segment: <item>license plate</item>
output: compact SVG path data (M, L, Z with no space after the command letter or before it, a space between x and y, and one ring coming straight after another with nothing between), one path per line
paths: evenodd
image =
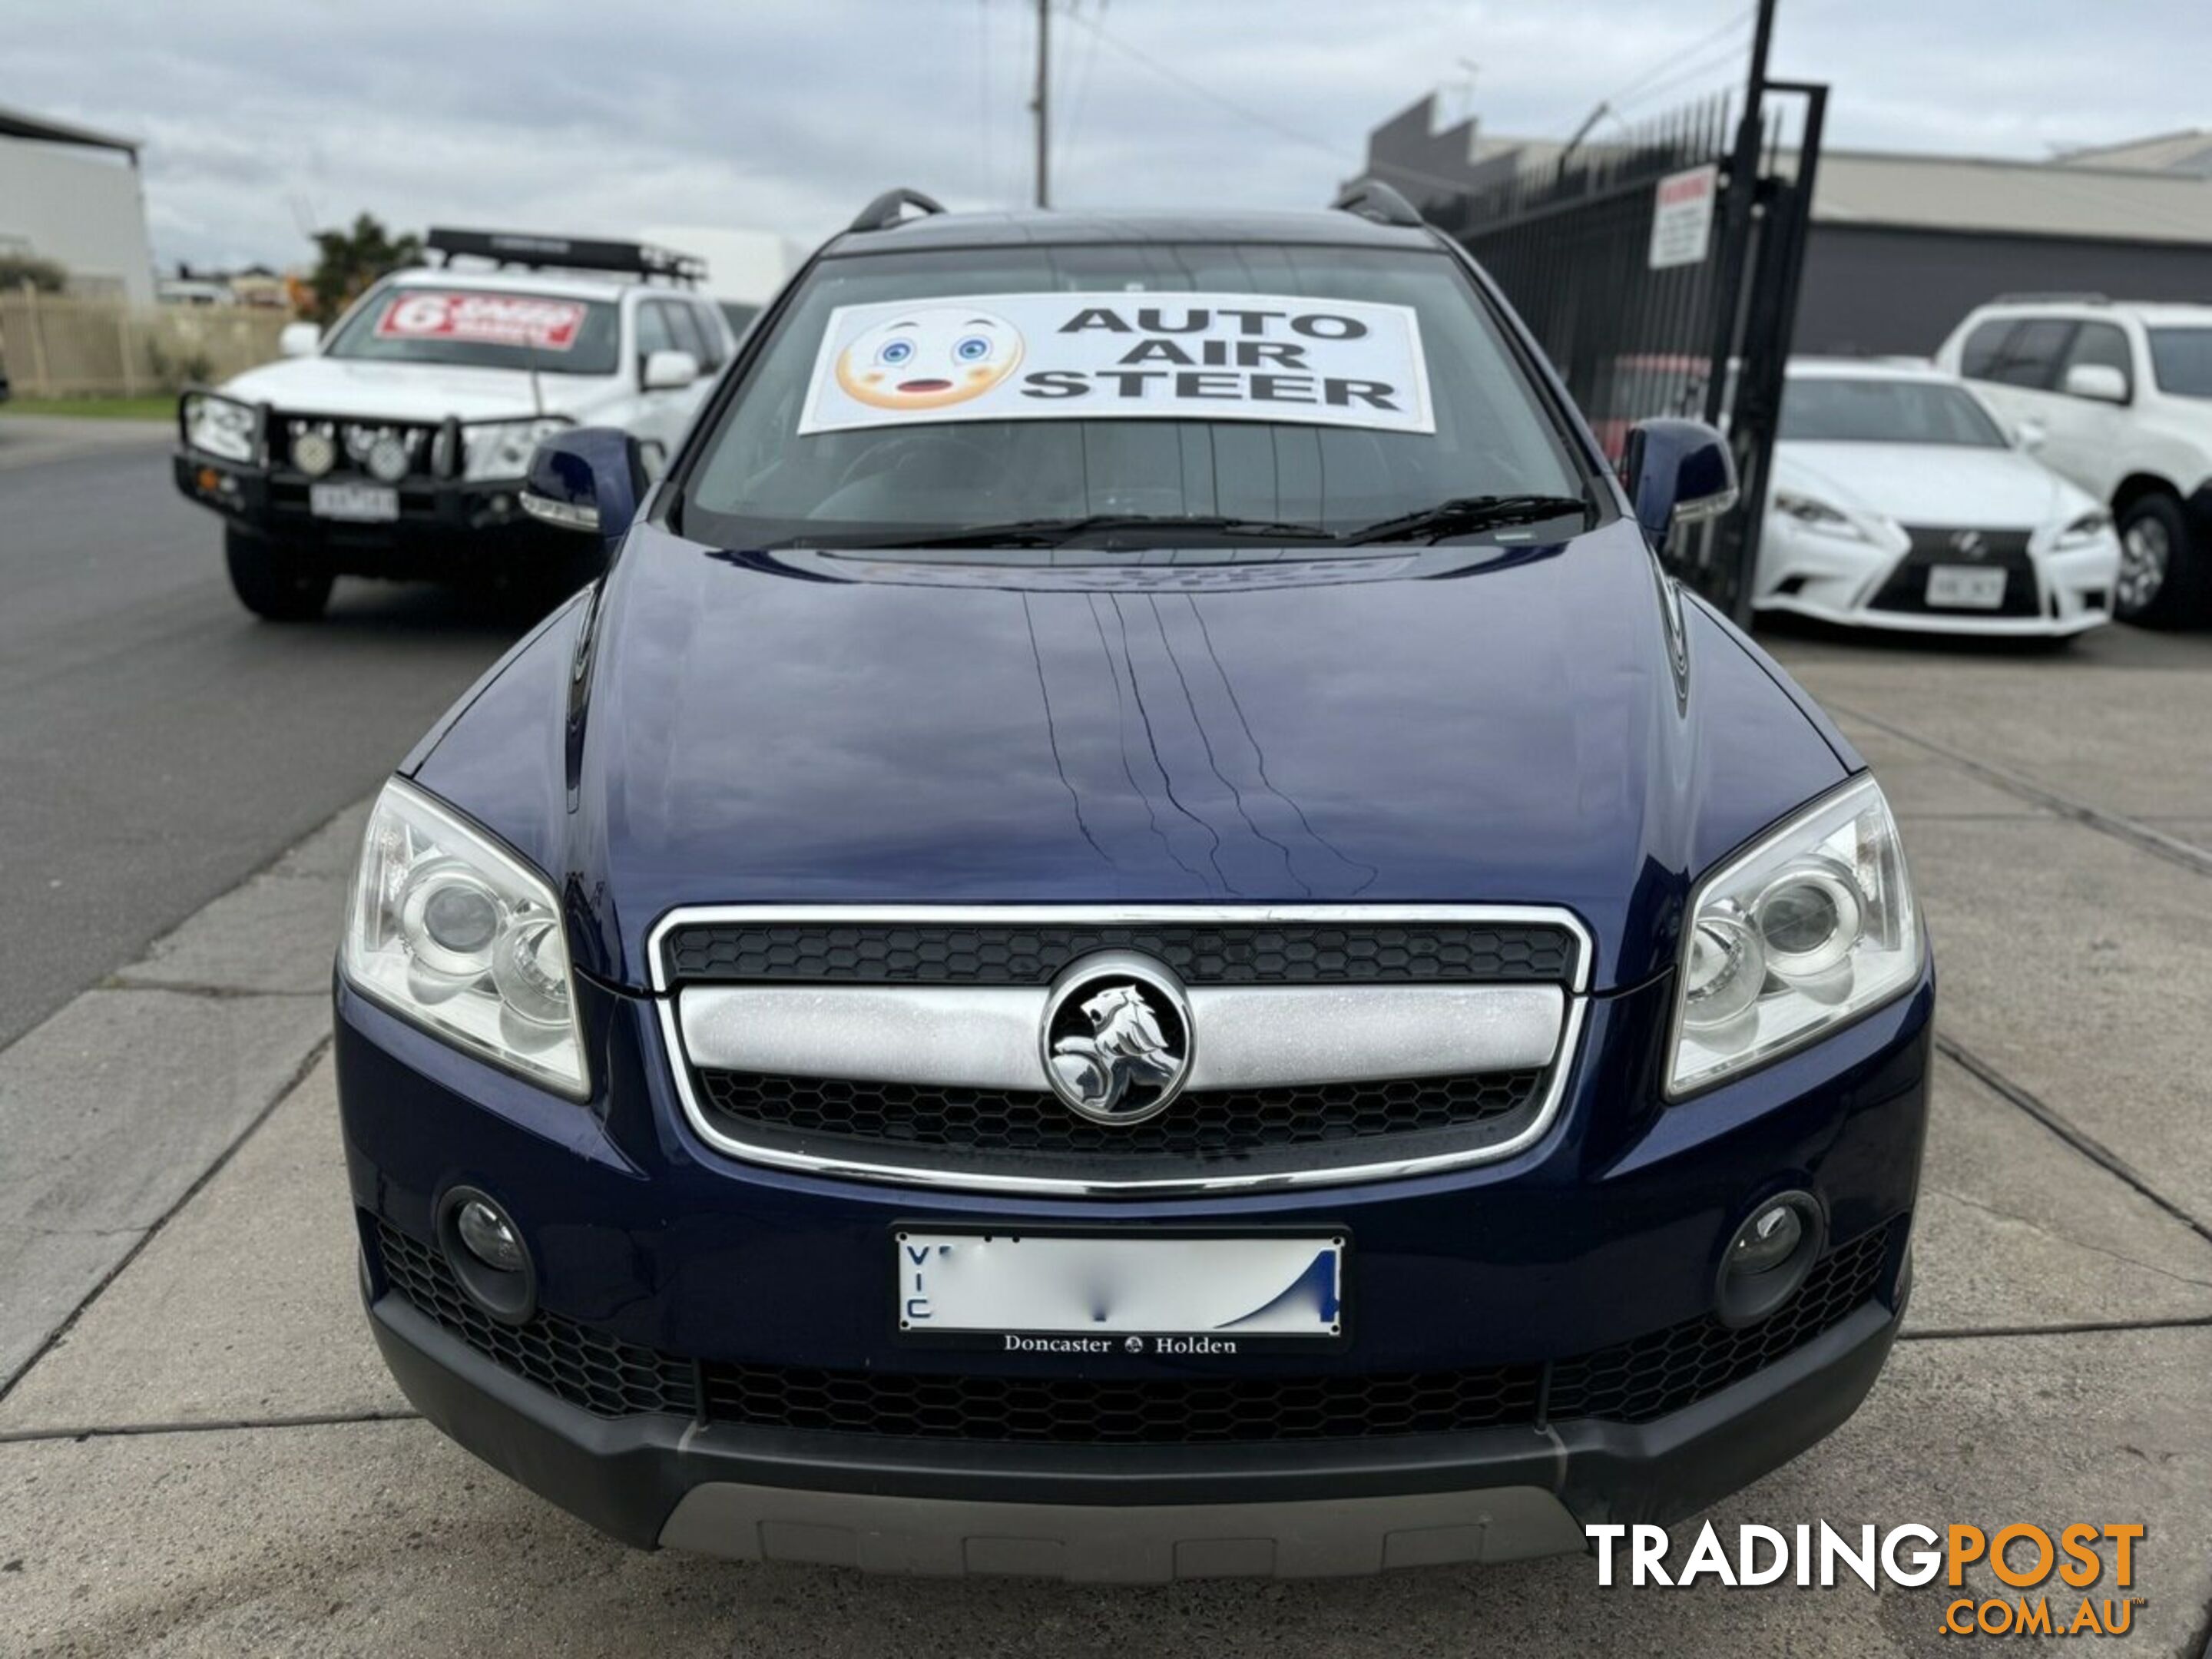
M309 486L309 509L313 515L327 519L359 522L391 522L399 517L398 493L394 488L353 483L315 483Z
M1925 594L1926 603L1931 606L1990 610L1999 609L2004 602L2008 573L2005 569L1965 566L1934 566L1928 572Z
M1154 1236L1109 1238L1061 1235L908 1231L896 1234L899 1330L907 1336L960 1335L1010 1351L1071 1352L1236 1353L1241 1342L1336 1339L1344 1332L1343 1282L1346 1242L1342 1236Z

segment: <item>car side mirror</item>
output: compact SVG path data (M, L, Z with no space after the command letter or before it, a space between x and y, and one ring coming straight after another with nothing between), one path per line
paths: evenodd
M558 528L599 535L611 546L629 530L647 484L644 453L635 435L616 428L568 428L543 440L532 453L520 498L524 510L535 520Z
M650 353L645 360L641 378L641 388L647 391L679 389L691 385L699 378L701 371L698 361L691 352L678 349L658 349Z
M1638 422L1629 429L1622 467L1638 521L1654 547L1663 546L1672 529L1717 518L1735 506L1739 495L1733 458L1721 433L1705 422L1677 418L1656 418Z
M2124 405L2130 398L2125 374L2118 368L2108 364L2077 363L2066 369L2062 383L2065 394L2079 398Z
M278 349L284 357L301 357L313 356L319 348L321 335L320 326L312 322L296 321L287 325L281 330L278 338Z

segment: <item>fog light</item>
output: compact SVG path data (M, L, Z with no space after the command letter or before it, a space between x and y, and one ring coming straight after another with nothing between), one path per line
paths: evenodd
M332 438L321 432L313 430L298 434L294 439L291 447L292 460L301 471L311 477L321 477L332 470L337 459L337 447Z
M1805 1228L1796 1208L1778 1202L1764 1207L1738 1232L1731 1246L1731 1266L1737 1273L1763 1273L1784 1262L1796 1250ZM466 1237L470 1211L463 1211L464 1234Z
M397 439L387 435L378 439L370 446L366 460L368 470L377 478L384 482L395 483L405 477L409 468L409 459L406 449Z
M1717 1291L1717 1311L1723 1324L1741 1326L1754 1322L1775 1312L1801 1287L1818 1255L1825 1236L1825 1222L1817 1200L1803 1191L1791 1191L1762 1200L1736 1229L1723 1254Z
M521 1243L509 1221L489 1204L480 1199L469 1199L461 1205L457 1213L457 1226L462 1243L472 1254L487 1265L501 1272L521 1273L526 1259Z
M480 1309L505 1323L520 1324L528 1321L536 1310L535 1267L518 1227L499 1203L486 1193L471 1187L456 1187L447 1193L438 1206L437 1232L445 1256L462 1289Z

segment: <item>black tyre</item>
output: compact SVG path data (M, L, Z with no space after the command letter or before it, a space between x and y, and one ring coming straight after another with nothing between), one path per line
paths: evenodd
M2120 519L2121 562L2114 594L2114 612L2120 619L2151 628L2184 627L2205 617L2212 591L2212 552L2195 542L2179 502L2169 495L2156 492L2139 498L2128 507Z
M331 572L311 562L310 556L288 544L236 529L225 529L225 556L231 584L241 604L258 616L272 621L309 621L321 617L334 582Z

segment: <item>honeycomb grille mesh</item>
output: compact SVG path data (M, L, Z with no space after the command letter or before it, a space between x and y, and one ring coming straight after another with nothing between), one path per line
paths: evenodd
M624 1343L578 1322L542 1310L520 1327L494 1321L465 1295L443 1254L380 1221L376 1224L379 1250L386 1279L406 1302L487 1358L595 1415L611 1418L651 1413L694 1413L696 1404L695 1368L684 1360Z
M1476 981L1570 982L1577 965L1577 944L1566 928L1546 923L1285 924L1173 924L1135 927L696 922L676 927L665 941L665 963L674 981L805 981L1047 985L1073 960L1103 950L1131 950L1153 956L1189 984Z
M2026 532L1979 531L1980 550L1972 556L1959 552L1953 544L1957 531L1906 526L1911 548L1869 603L1873 609L1917 614L1942 613L1943 608L1929 605L1925 596L1928 571L1936 565L1966 564L2005 571L2006 583L2000 606L1978 614L2004 617L2038 616L2038 585Z
M1746 1328L1732 1329L1711 1318L1690 1322L1636 1340L1554 1364L1548 1398L1548 1413L1552 1419L1601 1418L1638 1424L1666 1415L1748 1377L1838 1324L1877 1293L1895 1225L1892 1224L1836 1249L1815 1266L1801 1291L1769 1318Z
M1437 1433L1534 1421L1541 1368L1534 1364L1414 1374L1293 1378L1240 1377L1103 1379L855 1373L741 1365L709 1365L705 1372L708 1417L798 1430L854 1430L894 1437L1070 1444L1203 1443L1345 1438L1406 1433Z
M1834 1327L1878 1294L1893 1242L1909 1221L1904 1216L1830 1252L1797 1296L1769 1320L1740 1331L1704 1316L1605 1350L1552 1362L1368 1376L1102 1378L1045 1375L1009 1376L840 1370L690 1360L625 1344L575 1322L542 1311L519 1328L493 1322L465 1298L441 1254L378 1220L371 1223L386 1277L395 1293L487 1358L600 1417L665 1412L755 1426L917 1438L1077 1444L1206 1443L1364 1438L1589 1418L1641 1424L1676 1411L1749 1377Z
M886 1144L979 1152L1227 1157L1257 1151L1480 1126L1530 1113L1540 1103L1544 1072L1534 1070L1437 1078L1185 1094L1159 1116L1139 1124L1107 1126L1079 1118L1051 1094L951 1089L703 1070L697 1073L702 1101L714 1115L743 1126L863 1141L878 1151Z

